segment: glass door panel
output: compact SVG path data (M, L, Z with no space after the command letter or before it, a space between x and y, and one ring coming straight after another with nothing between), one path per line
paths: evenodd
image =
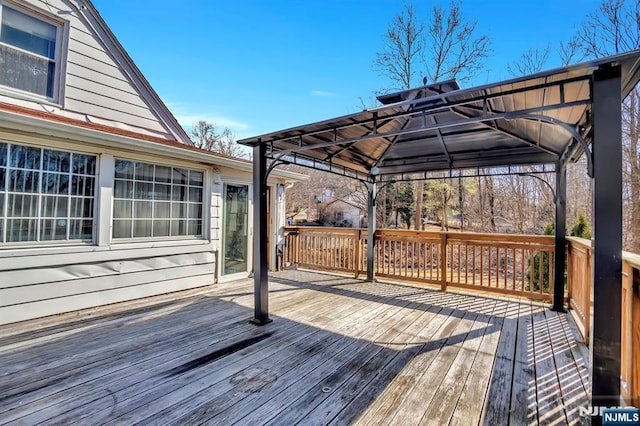
M236 185L224 184L224 191L223 234L222 246L223 256L222 275L227 275L236 273L247 272L247 243L248 223L248 186L244 185Z

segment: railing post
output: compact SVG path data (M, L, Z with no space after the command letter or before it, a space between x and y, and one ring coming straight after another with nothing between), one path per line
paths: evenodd
M629 344L631 345L630 354L630 364L631 382L629 383L630 395L629 405L637 407L640 406L640 284L637 272L638 266L634 265L631 271L630 294L631 311L630 328L633 330Z
M361 231L359 228L355 230L354 237L355 237L354 248L355 253L354 256L354 278L358 278L360 270L360 245Z
M571 249L571 242L567 240L566 251L565 249L567 266L566 268L567 274L567 283L568 307L571 308L571 303L573 284L573 279L572 275L573 271L573 264L572 266L573 259Z
M556 161L556 177L555 204L555 237L554 260L552 264L550 255L549 262L549 268L553 266L554 274L549 278L553 279L553 293L551 294L553 298L553 303L552 310L558 312L566 312L564 305L565 262L566 248L566 180L566 166L562 160Z
M591 313L592 309L591 305L592 283L592 266L591 261L593 253L592 252L592 246L586 250L586 262L588 274L585 275L584 280L583 290L584 294L584 315L584 321L583 325L585 330L585 344L589 345L591 337Z
M367 281L374 282L375 274L375 265L374 261L375 253L375 241L376 221L375 212L377 190L376 187L376 183L367 183L368 199L367 206L368 206L367 253Z
M447 286L447 232L443 232L441 235L441 239L440 243L441 249L441 290L446 292Z
M297 229L293 236L292 253L292 263L296 265L300 263L300 257L301 259L300 250L300 244L302 236L299 229Z
M632 345L633 337L632 333L633 301L633 270L630 264L623 259L622 268L622 295L621 318L621 396L627 404L631 404L633 382L632 375Z

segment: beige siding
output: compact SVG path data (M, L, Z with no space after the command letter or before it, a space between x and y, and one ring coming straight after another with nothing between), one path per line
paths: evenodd
M215 256L210 244L194 244L175 247L139 249L124 249L78 253L70 252L62 254L19 256L0 259L0 270L3 270L0 285L0 324L9 323L91 307L212 284L215 270Z
M65 129L51 133L49 126L32 125L28 122L6 127L0 122L0 135L3 141L101 155L95 209L96 230L95 245L64 245L45 247L23 245L0 247L0 324L19 321L212 284L217 268L217 253L221 245L223 205L222 182L227 178L251 184L251 172L245 164L221 159L221 172L207 155L191 162L179 155L160 154L160 150L110 144L107 149L102 134L94 140L84 134L70 137ZM155 114L150 106L157 106L158 100L145 88L125 62L118 64L117 51L103 34L93 33L92 24L76 8L77 2L64 0L23 0L53 18L68 20L68 51L64 56L65 79L63 110L48 105L44 106L31 98L2 93L2 99L13 95L12 101L19 105L79 119L126 128L140 130L144 133L173 138L172 129L180 140L183 131L172 120L164 121L157 117L169 114L161 107ZM203 226L210 231L204 233L207 240L147 241L114 245L111 239L111 220L114 158L119 158L207 170L205 190L210 194L203 201L204 211Z
M90 16L86 11L79 12L74 3L61 0L29 0L25 2L45 14L67 20L68 34L67 52L62 55L66 65L66 73L62 80L64 85L62 92L65 97L60 101L65 112L86 115L96 118L102 123L107 124L111 121L116 128L123 125L153 133L170 135L171 132L138 90L133 80L134 74L127 65L115 59L115 49L106 38L96 33L92 27L97 25L91 22Z

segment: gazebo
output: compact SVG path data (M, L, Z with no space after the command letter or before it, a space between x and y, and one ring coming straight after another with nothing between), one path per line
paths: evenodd
M375 200L378 186L390 181L426 179L432 172L489 168L494 173L516 173L511 167L525 165L550 165L555 174L555 253L553 310L563 311L566 232L566 165L585 155L588 175L593 179L593 248L592 307L590 357L592 388L592 406L616 406L620 404L620 372L622 248L622 101L640 80L640 49L627 53L468 89L461 89L455 81L437 83L379 97L382 106L347 115L238 141L253 148L254 168L254 264L255 312L252 321L259 325L269 322L267 254L264 249L267 239L267 210L266 177L279 164L296 164L357 179L366 185L368 192L367 280L374 280Z

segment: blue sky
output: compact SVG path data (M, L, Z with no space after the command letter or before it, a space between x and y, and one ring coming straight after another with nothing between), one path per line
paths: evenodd
M382 36L392 18L402 9L401 0L183 0L179 2L162 0L93 0L97 9L159 95L187 130L201 118L231 128L239 139L350 113L363 109L359 98L370 99L374 92L389 86L389 82L372 70L375 54L382 49ZM465 0L462 7L465 17L478 20L478 31L490 35L493 52L483 71L466 86L502 80L510 77L505 67L528 49L550 45L552 49L548 69L560 65L555 51L560 41L566 41L576 30L587 13L596 10L600 0L519 0L513 1ZM416 9L425 20L434 2L415 0Z

